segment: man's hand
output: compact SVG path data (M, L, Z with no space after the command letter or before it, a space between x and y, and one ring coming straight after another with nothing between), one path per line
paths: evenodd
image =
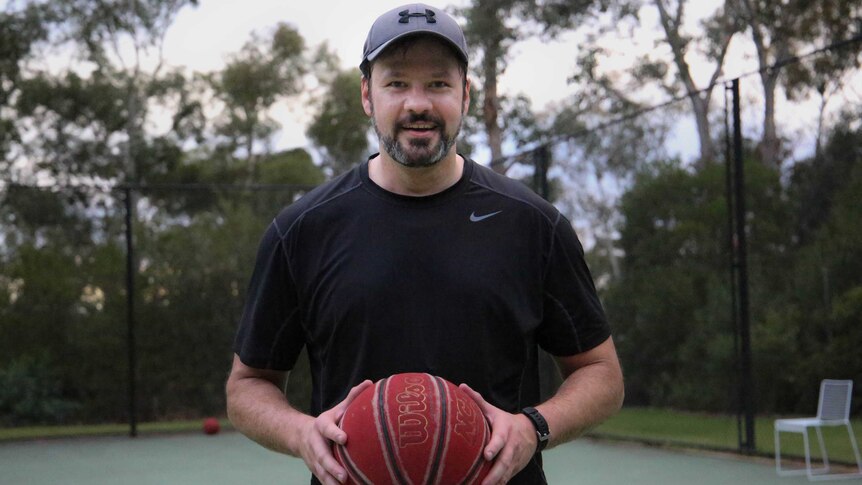
M325 485L336 485L345 481L347 477L346 471L339 464L333 455L331 446L333 442L342 445L346 444L348 438L345 432L339 428L338 424L347 407L363 390L372 385L371 381L367 380L352 388L344 400L332 408L322 413L316 418L309 418L301 428L301 436L300 455L311 472Z
M495 485L507 483L512 477L523 469L534 455L537 448L538 438L533 425L527 417L521 414L512 414L502 410L490 404L478 393L465 384L458 386L474 399L490 423L492 432L490 440L484 451L484 458L489 461L494 460L494 464L481 485Z

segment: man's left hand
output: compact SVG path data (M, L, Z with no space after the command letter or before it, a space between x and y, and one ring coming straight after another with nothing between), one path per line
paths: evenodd
M510 479L527 465L536 452L538 440L535 428L530 420L522 414L513 414L502 410L490 404L478 393L465 384L461 384L460 388L468 394L479 406L491 425L491 437L484 451L484 459L495 462L481 485L498 485L507 483Z

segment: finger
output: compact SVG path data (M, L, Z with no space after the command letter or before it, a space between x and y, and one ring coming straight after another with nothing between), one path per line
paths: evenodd
M325 472L324 468L320 468L314 472L315 477L324 485L339 485L344 482L344 480L340 480L334 476Z
M320 419L318 425L318 429L321 435L328 440L342 445L346 444L347 439L347 435L338 425L335 421L329 420L324 420Z
M346 471L335 458L331 448L328 443L321 440L313 444L314 452L316 456L315 467L315 473L321 481L325 483L324 478L329 476L329 481L333 484L345 482L346 476Z
M492 410L497 410L485 400L482 395L471 388L467 384L463 383L458 387L469 395L479 406L483 413L483 414L487 415L491 414Z
M486 460L490 461L495 459L500 451L504 449L506 441L504 434L500 431L495 429L496 430L492 430L492 434L490 439L484 450L484 456Z
M369 380L365 380L351 389L346 397L334 408L336 421L340 420L341 417L348 406L353 400L367 388L374 384Z
M364 381L353 387L348 394L347 398L345 398L345 402L348 403L351 401L363 391L370 386L374 384L369 380L364 380Z
M328 458L324 458L323 463L323 467L328 475L332 478L333 484L338 483L343 483L346 479L346 470L342 467L340 465L331 454Z

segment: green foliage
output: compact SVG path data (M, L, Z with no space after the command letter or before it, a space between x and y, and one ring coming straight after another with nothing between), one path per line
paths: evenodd
M713 163L694 169L686 169L675 163L668 163L638 176L633 187L623 198L621 209L625 219L619 244L625 253L621 278L612 284L607 296L608 313L617 330L620 353L627 375L627 396L630 403L719 411L731 409L734 359L732 329L729 319L730 302L728 241L724 167ZM787 240L779 224L789 218L782 214L783 207L777 174L750 162L746 166L750 213L750 271L753 291L752 304L754 318L758 319L770 304L772 289L778 286L773 280L782 267L775 261L783 261L781 243Z
M508 114L518 113L517 109L509 113L501 111L502 98L498 92L498 78L505 72L513 45L517 42L533 36L553 37L567 30L593 6L605 2L589 0L567 1L503 0L473 0L470 5L459 12L467 21L464 30L468 45L472 47L471 65L482 85L480 93L482 98L478 105L481 109L482 123L493 160L502 158L502 147L505 135L516 135L518 131L504 133L500 120L505 120ZM520 100L515 99L513 104L518 105Z
M63 397L60 379L55 374L55 368L46 356L37 354L32 356L26 356L0 367L0 425L13 426L40 424L52 424L61 422L72 412L78 408L77 404Z
M745 164L751 330L756 409L760 412L809 412L816 407L816 388L822 378L856 378L862 374L862 360L857 356L862 337L859 330L862 260L858 248L862 247L861 212L858 195L862 192L862 158L857 148L862 131L852 122L836 127L819 157L797 165L784 185L777 172L750 158ZM734 339L730 321L731 297L724 168L714 163L687 169L676 163L666 163L640 173L620 204L625 221L618 243L625 254L621 277L612 281L604 297L627 377L627 397L629 404L676 407L695 410L726 411L734 409L735 372Z
M280 22L268 39L255 35L243 46L242 50L231 57L222 71L209 76L208 80L216 96L223 104L223 110L215 125L216 135L221 138L220 147L231 154L242 147L253 171L255 144L267 140L279 127L278 123L268 115L268 111L280 98L298 95L304 87L303 78L309 71L309 62L304 55L305 41L294 27Z
M273 154L265 158L259 163L257 180L261 183L268 184L275 184L296 185L309 187L318 185L324 182L324 174L320 167L315 165L309 153L303 149L299 148Z
M7 157L12 146L20 141L20 135L17 128L15 116L2 109L12 103L13 98L19 94L19 84L22 77L21 72L22 62L30 56L35 46L48 36L49 15L45 6L30 4L18 12L8 8L0 14L0 173L8 170Z
M760 35L766 38L770 56L769 63L776 62L805 52L799 47L812 45L823 46L846 40L859 33L858 26L859 14L862 3L858 0L846 0L838 2L813 2L802 0L794 0L778 3L767 0L736 0L742 6L739 10L752 29L759 30L752 35ZM827 84L840 83L842 74L859 65L862 45L857 42L846 45L838 55L819 56L811 62L793 63L781 68L786 74L782 79L790 98L798 98L811 91L825 88Z
M371 124L363 109L360 95L361 75L358 69L342 72L335 76L319 104L318 112L307 129L307 136L324 154L324 165L331 169L334 174L338 174L363 161L363 156L370 155L368 139Z

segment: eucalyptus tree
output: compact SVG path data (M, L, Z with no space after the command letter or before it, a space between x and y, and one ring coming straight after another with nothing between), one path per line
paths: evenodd
M699 144L699 160L714 161L716 154L714 122L710 115L715 85L723 73L725 60L733 39L741 29L741 22L733 9L726 2L697 24L691 20L694 3L686 0L613 0L604 18L597 17L595 25L585 28L591 41L578 55L578 70L571 78L598 99L605 98L613 101L621 114L636 112L657 103L653 95L648 97L647 93L653 88L666 95L666 99L688 99L694 118ZM641 29L649 32L652 26L645 24L646 18L657 18L655 47L638 56L632 65L626 67L624 73L608 70L605 63L618 53L601 45L602 36L610 35L628 41L627 30ZM697 73L707 72L699 85ZM669 113L679 108L669 105L664 110Z
M9 174L13 146L21 140L16 122L17 118L13 105L20 94L20 85L24 76L25 65L30 58L34 57L37 46L48 38L50 27L53 17L51 10L43 4L28 4L18 8L8 3L5 11L0 12L0 172Z
M323 155L323 164L335 174L342 173L362 160L363 154L368 156L370 121L364 112L359 94L361 75L357 69L338 73L331 81L322 97L317 102L317 111L306 132L311 142L319 148Z
M805 0L791 0L780 2L765 0L728 0L735 8L746 26L756 53L764 99L763 106L763 127L759 150L762 161L771 166L780 166L785 153L775 117L777 89L782 83L791 95L801 92L816 90L823 97L830 85L841 79L848 70L858 68L862 47L862 1L854 0L813 2ZM838 51L828 53L814 62L795 62L798 56L830 44L845 41L855 37L856 42L850 42Z
M510 50L518 41L537 36L547 39L553 38L574 27L577 20L583 17L590 8L602 4L605 0L474 0L471 5L459 11L466 19L465 34L469 44L476 53L474 59L478 58L474 69L481 81L481 112L488 145L492 160L499 160L503 157L502 148L505 134L501 125L501 103L498 88L499 78L505 71L510 60ZM500 164L494 164L495 169L502 172L506 168Z

